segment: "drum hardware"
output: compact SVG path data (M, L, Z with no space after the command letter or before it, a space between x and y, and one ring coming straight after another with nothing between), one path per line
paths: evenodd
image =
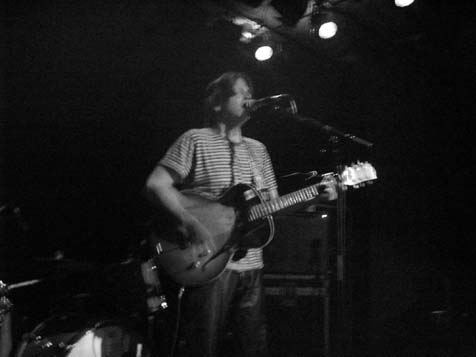
M0 280L0 357L5 357L9 356L13 345L11 322L11 316L10 312L13 308L13 304L7 297L8 292L15 289L36 284L41 281L36 279L8 285Z
M7 293L11 290L45 282L44 288L49 289L51 284L57 284L52 287L54 291L67 289L66 294L54 297L59 300L54 304L54 309L48 310L46 316L42 315L27 327L19 331L20 335L14 338L10 348L16 354L8 354L0 356L31 357L51 357L55 356L70 357L103 357L123 355L149 356L156 347L157 327L161 320L161 313L169 307L158 276L159 268L153 259L133 258L107 266L70 260L63 257L45 258L40 257L31 259L35 273L42 275L41 279L30 280L8 285L0 281L0 319L14 306L7 298ZM75 279L84 277L95 280L90 284L82 280L77 284ZM74 315L81 316L77 322ZM86 289L81 289L85 283Z
M164 310L168 307L165 295L162 290L161 284L158 275L158 266L153 259L150 259L141 263L141 270L143 279L146 286L146 292L148 311L149 314L154 314Z
M13 304L6 296L2 296L1 298L0 296L0 328L1 328L4 321L5 317L11 310L13 306ZM1 280L0 282L1 284Z
M25 334L16 352L15 357L35 357L39 356L50 357L58 356L67 357L103 357L128 356L146 357L150 356L150 351L140 333L124 321L92 319L82 315L67 314L69 315L55 315L38 324L30 333Z
M12 343L11 331L10 312L13 306L11 302L6 296L8 289L7 285L0 280L0 357L7 356L9 355L11 349Z
M130 258L123 263L127 264L136 261L140 261L140 268L142 280L145 286L145 291L147 307L147 317L149 321L153 320L153 316L158 313L162 312L168 308L166 297L163 291L159 277L159 265L155 260L155 256L151 258L150 253L150 242L146 239L142 239L132 253ZM148 233L150 222L143 227Z
M16 289L25 287L37 284L41 282L43 280L37 279L31 279L33 280L28 280L17 283L7 285L0 280L0 296L5 295L10 291Z
M0 327L1 327L4 317L12 308L13 304L7 297L9 291L20 288L37 284L42 281L38 279L34 279L30 280L8 285L4 283L4 282L0 280Z
M104 276L99 287L101 296L112 305L119 315L127 316L144 317L148 318L152 315L159 314L168 307L165 295L162 290L161 284L158 275L158 268L153 259L144 260L136 258L129 258L124 261L107 266L103 272Z
M143 281L146 287L147 316L147 336L153 350L157 353L158 348L157 341L158 325L160 322L160 316L168 307L166 297L162 289L162 286L159 277L159 267L153 258L141 262L141 270Z
M4 282L0 280L0 326L1 328L3 322L6 315L11 309L13 305L10 300L6 297L8 291L8 287Z

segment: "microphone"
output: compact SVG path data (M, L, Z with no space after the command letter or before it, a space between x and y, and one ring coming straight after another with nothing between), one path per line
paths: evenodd
M297 106L293 98L288 94L280 94L258 99L252 99L245 102L244 106L249 112L253 112L258 110L261 108L272 108L273 110L284 109L289 112L293 114L297 114Z

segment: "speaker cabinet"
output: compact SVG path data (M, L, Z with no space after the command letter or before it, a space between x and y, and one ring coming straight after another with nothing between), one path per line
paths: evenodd
M264 250L265 269L264 280L266 296L267 315L269 326L271 355L282 356L328 356L329 344L329 299L327 274L329 262L328 252L329 238L332 216L327 210L321 210L314 212L302 212L284 215L275 217L275 235L273 240Z
M329 230L330 215L326 210L315 212L302 212L274 217L275 233L273 241L267 246L264 249L265 273L272 274L289 274L312 275L320 274L325 267L327 256L327 246Z

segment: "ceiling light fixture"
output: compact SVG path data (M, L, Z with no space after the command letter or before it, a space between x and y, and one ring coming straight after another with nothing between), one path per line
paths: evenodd
M327 2L320 5L314 1L311 14L311 23L309 31L311 36L315 36L317 35L322 39L329 39L335 36L338 30L338 26L335 22L328 19L329 14L321 12L320 7L321 6L328 8L331 6Z
M255 58L259 61L264 61L268 60L273 56L274 52L273 48L271 46L267 45L262 45L264 46L259 46L255 51Z
M410 5L415 1L413 0L396 0L394 1L396 6L399 7L406 7Z

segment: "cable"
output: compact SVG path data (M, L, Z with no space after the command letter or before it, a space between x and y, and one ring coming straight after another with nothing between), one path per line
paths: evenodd
M179 330L180 323L181 307L181 302L183 294L184 294L185 288L183 285L179 290L178 294L177 307L176 318L176 322L173 336L172 341L169 357L174 357L175 349L177 342Z

